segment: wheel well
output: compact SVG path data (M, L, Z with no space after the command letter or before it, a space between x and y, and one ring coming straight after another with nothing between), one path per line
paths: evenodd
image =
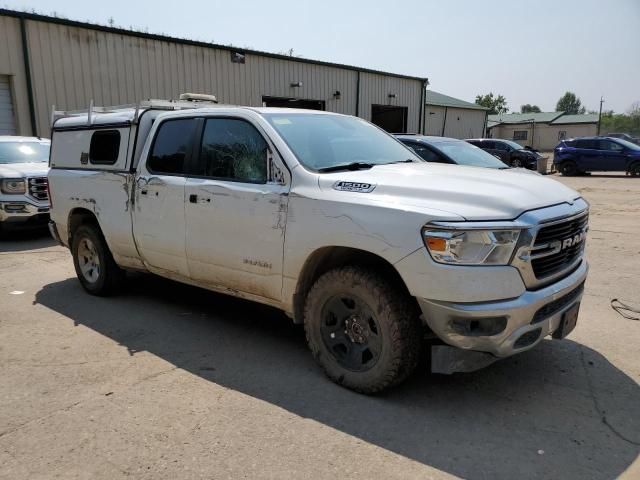
M68 227L68 243L71 248L73 240L73 235L77 228L85 224L91 224L97 226L99 229L99 223L94 213L87 209L81 208L76 208L70 212L69 216Z
M293 314L294 323L304 323L304 305L307 294L312 286L319 277L330 270L344 266L362 266L377 271L403 292L411 296L402 278L393 265L383 258L370 252L354 248L333 246L321 248L312 253L306 261L299 277L293 301L294 316Z

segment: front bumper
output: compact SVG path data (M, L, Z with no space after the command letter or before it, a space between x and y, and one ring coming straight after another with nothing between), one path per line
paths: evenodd
M0 201L0 223L6 226L46 225L49 219L49 207L47 203L39 205L23 201Z
M506 357L532 348L544 338L558 329L564 312L581 300L588 269L588 264L584 260L573 272L564 278L546 287L536 290L528 290L518 297L499 301L468 303L459 303L418 299L422 311L428 325L439 338L448 344L461 349L488 353L496 357Z

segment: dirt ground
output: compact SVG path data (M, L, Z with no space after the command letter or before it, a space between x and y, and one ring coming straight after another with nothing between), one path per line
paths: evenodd
M388 479L461 477L475 479L551 478L582 479L640 478L640 322L625 319L609 308L612 297L640 306L640 179L595 174L589 177L555 178L581 191L592 205L588 252L591 268L577 328L565 341L546 340L537 348L474 373L440 376L419 372L408 383L379 397L364 397L334 385L323 376L306 350L303 332L277 311L148 276L131 276L125 294L103 300L84 294L75 277L70 254L44 235L14 235L0 242L0 479L72 478L229 479L243 478Z

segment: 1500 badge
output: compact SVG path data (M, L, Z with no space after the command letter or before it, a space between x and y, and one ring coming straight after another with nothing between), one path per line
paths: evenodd
M343 181L338 181L333 185L333 189L340 191L344 191L364 193L368 193L372 191L376 186L368 183L351 182Z

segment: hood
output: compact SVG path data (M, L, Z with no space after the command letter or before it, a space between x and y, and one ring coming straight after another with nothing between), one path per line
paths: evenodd
M393 204L398 207L406 206L444 211L471 220L510 220L516 218L525 211L567 202L571 203L580 196L577 192L554 180L514 169L497 170L479 167L473 167L428 163L398 164L376 166L368 170L337 172L319 175L319 186L324 192L334 188L334 193L342 195L370 196L371 200ZM339 181L370 184L374 187L372 191L336 191L334 186Z
M26 177L47 176L49 169L47 162L34 162L32 163L18 163L0 164L0 178L15 178Z

